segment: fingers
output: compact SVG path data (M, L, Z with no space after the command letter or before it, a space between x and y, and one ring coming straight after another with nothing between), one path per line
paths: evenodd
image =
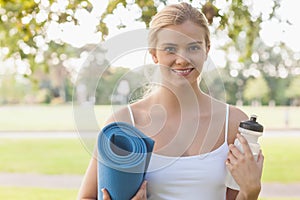
M262 153L262 152L261 148L258 155L258 159L257 162L263 162L264 161L264 157Z
M242 157L242 153L235 145L231 144L230 143L229 148L230 152L232 155L233 156L236 158L240 157L241 155Z
M231 144L230 146L229 144L229 150L227 160L227 162L225 163L230 164L236 164L237 162L237 157L235 155L239 153L235 151L237 150L238 151L235 147L235 146ZM233 153L234 152L236 153Z
M133 200L146 200L147 198L146 187L147 181L144 181L141 186L137 193L136 194L132 199ZM104 187L102 190L101 188L101 190L103 194L103 200L111 200L109 193Z
M263 167L264 157L261 150L260 151L258 155L257 163L260 169L264 168Z
M245 162L245 160L249 158L253 158L253 155L249 145L246 139L241 134L237 134L237 138L241 144L242 146L242 150L241 150L236 146L232 144L229 145L229 151L227 159L226 164L229 168L229 169L233 169L235 165L237 168L237 164L240 162Z
M103 188L102 190L101 188L101 190L103 194L103 200L110 200L110 196L107 190Z
M147 181L144 181L139 190L136 194L132 199L133 200L146 200L147 196L146 187Z
M242 135L238 133L237 135L237 139L239 140L242 145L243 151L244 149L244 154L247 156L252 156L252 152L248 143L246 139Z

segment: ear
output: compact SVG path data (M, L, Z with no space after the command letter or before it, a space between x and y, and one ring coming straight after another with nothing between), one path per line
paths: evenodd
M156 50L154 49L150 49L149 51L152 57L153 62L156 64L158 63L158 60L156 54Z

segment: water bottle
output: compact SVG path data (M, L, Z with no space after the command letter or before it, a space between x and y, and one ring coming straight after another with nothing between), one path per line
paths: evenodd
M257 116L255 115L251 115L250 120L240 122L239 128L238 129L242 136L243 135L248 142L249 145L255 159L256 160L258 159L258 155L260 150L260 144L258 143L258 139L263 133L263 126L256 121L257 120ZM238 185L233 178L230 173L227 169L227 173L225 185L229 188L236 190L240 190ZM240 143L238 139L235 139L234 144L242 153L243 151L242 144Z

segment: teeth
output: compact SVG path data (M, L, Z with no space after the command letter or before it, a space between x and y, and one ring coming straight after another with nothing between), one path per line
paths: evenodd
M187 73L191 71L193 69L180 70L174 69L173 71L181 73Z
M188 72L192 71L192 69L180 70L173 69L174 72L179 73L190 73Z

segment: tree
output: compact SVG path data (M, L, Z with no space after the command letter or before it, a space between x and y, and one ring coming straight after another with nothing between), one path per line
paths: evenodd
M286 96L294 101L293 104L298 105L296 104L300 104L300 76L296 76L295 78L294 76L290 84L287 89L285 94Z
M48 34L49 27L54 24L58 26L69 24L78 25L77 11L84 11L89 13L94 9L92 4L88 1L74 0L67 1L53 0L0 0L0 39L1 43L0 52L1 52L0 59L5 60L11 59L26 66L26 70L19 70L18 73L29 79L34 84L38 85L42 82L49 81L48 75L52 74L51 82L49 87L51 91L58 90L60 95L64 96L65 83L70 81L70 75L64 63L68 58L79 56L81 50L72 46L60 38L50 38ZM224 71L231 75L233 71L237 72L237 80L238 86L232 82L224 83L226 88L230 87L230 94L228 98L232 103L237 99L241 99L242 95L242 86L250 76L246 74L250 71L260 71L267 81L274 86L274 80L277 77L286 78L284 74L294 73L299 71L299 56L295 56L284 44L280 43L276 44L275 47L266 47L259 39L259 33L261 29L260 23L274 18L280 22L288 24L277 15L277 11L280 6L281 0L273 1L271 5L271 11L267 13L258 12L254 12L253 1L245 0L225 0L222 4L217 0L212 0L208 1L201 1L196 5L194 1L190 1L195 6L204 13L208 20L214 39L225 38L225 42L215 47L224 51L228 61ZM134 6L139 8L140 15L137 15L136 20L143 21L148 28L152 16L164 5L170 4L168 0L143 0L133 1L118 0L114 1L109 1L105 10L99 17L99 23L95 30L104 41L109 32L109 30L105 20L111 15L114 15L119 7L129 10ZM284 102L277 93L271 92L272 98ZM126 27L120 18L119 29ZM275 78L268 79L266 75L270 75ZM274 72L269 69L275 69L275 76L273 76ZM287 83L280 82L282 87ZM35 86L32 88L40 88Z
M253 1L237 0L226 1L226 4L219 8L216 6L218 2L217 0L211 0L204 3L199 3L198 7L205 15L209 23L216 31L219 30L225 31L231 40L228 44L224 46L225 49L234 46L238 52L241 52L239 60L242 61L250 57L255 40L259 36L260 26L259 26L262 21L262 12L254 16L250 11L253 6ZM151 0L141 0L134 3L128 3L128 1L122 0L118 0L114 1L109 1L106 10L101 17L101 20L99 26L99 30L103 33L102 37L104 38L110 33L105 22L104 22L106 17L114 12L120 5L129 10L133 4L137 5L141 11L141 15L136 19L145 22L147 28L149 25L151 18L157 11L156 7L168 4L168 0L161 0L157 1ZM275 11L280 6L279 1L274 1L272 8L272 13L270 13L270 18L275 17ZM124 28L125 26L120 20L120 24L119 28Z
M24 70L16 70L15 75L21 75L30 80L35 86L31 87L39 90L42 83L51 79L49 87L44 89L51 93L51 96L60 96L63 102L67 100L66 88L69 84L69 76L67 71L63 65L63 62L70 57L77 56L77 49L59 39L50 39L48 31L51 24L75 23L75 26L78 22L74 12L79 9L91 10L91 4L86 1L74 0L69 1L47 0L40 1L38 0L0 0L0 34L1 46L0 51L4 52L1 58L4 62L10 59L15 63L22 63ZM18 69L21 65L15 64L14 68Z
M30 63L32 73L41 64L47 72L47 65L43 65L43 61L50 58L52 52L57 52L58 56L57 57L59 60L61 54L66 54L70 53L70 47L61 41L60 39L54 40L49 39L47 35L47 31L51 22L61 23L70 22L77 23L77 20L74 14L77 9L83 8L88 10L91 9L91 5L86 1L74 0L61 2L54 0L37 1L29 0L0 0L0 10L1 14L0 23L0 31L1 47L6 49L5 54L6 58L11 57L15 57L23 59ZM44 52L50 52L45 55Z
M23 79L25 82L24 84L19 84L21 83L17 82L15 77L13 76L6 76L2 78L0 90L0 103L3 104L9 103L10 104L14 104L19 103L20 99L21 99L26 95L28 94L30 86L30 82ZM12 91L11 86L13 85L15 86L13 90Z
M248 79L245 86L244 92L243 94L245 99L249 101L258 101L259 103L264 102L262 103L267 103L269 99L268 100L268 95L270 91L267 83L264 77L261 76L257 78Z
M280 7L280 0L272 1L271 9L267 14L262 12L255 12L253 1L239 0L226 1L221 5L218 0L212 0L204 2L203 1L196 5L205 15L209 22L213 37L222 38L227 40L217 47L225 52L227 61L226 68L221 70L231 76L232 72L237 73L234 83L226 74L223 78L224 84L227 91L227 100L234 104L238 100L242 100L243 94L243 85L249 77L253 76L252 72L256 73L255 76L259 73L263 76L272 76L278 83L272 85L284 86L284 81L276 78L283 76L278 72L287 71L294 71L291 66L298 66L293 59L293 53L289 51L283 43L276 44L276 49L280 49L280 53L272 50L275 47L268 47L260 40L259 33L261 29L260 23L274 18L283 23L288 23L281 19L277 12ZM103 30L103 39L110 32L104 22L107 16L114 14L118 7L130 10L133 5L137 5L141 9L141 14L136 20L144 21L146 26L149 27L149 20L142 19L150 19L152 15L158 10L152 9L153 4L157 7L169 4L167 0L152 1L154 0L138 1L134 3L128 3L128 1L121 0L119 1L110 1L105 12L101 18L101 30ZM284 59L280 59L280 55L288 56L292 64L288 66L284 64ZM270 94L272 95L271 99L275 99L282 103L284 100L280 99L281 96L277 94L276 91ZM268 66L269 64L275 67L275 75ZM120 29L125 27L120 18ZM142 12L147 10L152 12ZM265 79L270 80L266 77Z

